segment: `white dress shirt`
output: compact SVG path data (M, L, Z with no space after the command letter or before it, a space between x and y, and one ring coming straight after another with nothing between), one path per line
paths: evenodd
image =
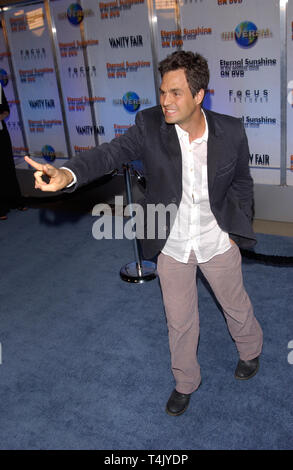
M190 143L189 140L189 134L182 129L176 124L175 127L179 139L182 155L182 197L171 232L163 249L162 253L166 254L183 263L187 263L191 250L194 250L198 262L201 263L208 261L217 254L221 254L228 250L231 246L228 233L221 230L211 210L208 191L207 168L207 153L208 125L204 112L203 112L205 120L205 131L201 138L196 139Z

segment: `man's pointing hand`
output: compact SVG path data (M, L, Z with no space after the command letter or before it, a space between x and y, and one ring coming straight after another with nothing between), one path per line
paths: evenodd
M27 163L37 170L34 174L35 180L35 188L44 191L53 192L58 191L64 188L72 182L73 178L72 174L68 170L55 168L53 165L47 164L41 164L33 160L30 157L26 156L24 158ZM47 183L43 180L42 176L46 176L49 178L49 182Z

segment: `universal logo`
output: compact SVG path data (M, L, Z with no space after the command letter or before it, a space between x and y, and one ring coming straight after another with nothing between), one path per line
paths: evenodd
M135 92L131 91L125 93L122 99L113 99L113 104L116 105L123 105L124 108L127 112L132 113L136 113L139 109L142 104L147 105L151 104L151 101L147 98L140 98Z
M54 162L54 161L56 158L56 153L54 148L50 145L47 144L43 146L41 151L42 155L45 160L46 161L50 163Z
M272 37L272 33L269 28L259 29L257 27L253 22L249 21L244 21L237 25L234 31L227 32L223 32L221 36L223 41L228 41L235 40L239 47L244 48L249 48L255 45L260 37L263 39Z
M93 10L89 9L84 9L77 3L73 3L68 7L67 11L59 14L58 17L59 20L68 20L70 24L74 26L78 26L83 20L85 18L94 16L94 14Z
M261 103L268 102L268 99L269 93L267 89L259 90L260 89L249 90L251 89L243 90L231 90L231 88L228 92L229 96L229 102L232 102L237 103L235 102L243 103L241 102L250 103Z

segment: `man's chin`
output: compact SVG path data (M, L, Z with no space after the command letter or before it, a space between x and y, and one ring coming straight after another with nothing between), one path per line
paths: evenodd
M164 116L165 118L166 123L173 124L177 123L176 122L176 117L174 116L170 116L165 114Z

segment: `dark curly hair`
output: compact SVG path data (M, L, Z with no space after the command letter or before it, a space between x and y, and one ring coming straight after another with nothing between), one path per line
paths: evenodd
M163 60L159 63L159 67L158 69L162 77L167 72L176 70L180 69L184 69L186 78L191 92L194 97L202 88L205 92L208 86L209 80L209 70L207 61L204 57L197 53L194 53L190 51L186 51L180 50L173 53L169 55Z

